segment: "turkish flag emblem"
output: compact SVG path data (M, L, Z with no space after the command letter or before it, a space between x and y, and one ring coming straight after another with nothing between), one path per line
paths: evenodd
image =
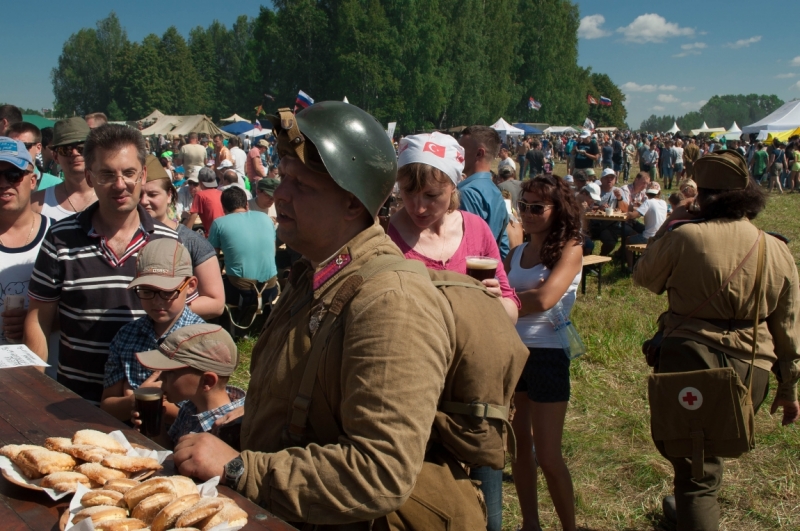
M408 150L409 145L410 144L406 143L402 145L399 150L398 155L401 153L403 153L407 148Z
M463 155L458 151L456 151L456 160L460 163L464 163L465 161L465 159Z
M443 158L445 157L446 147L430 142L426 142L423 148L423 152L430 152L438 157Z

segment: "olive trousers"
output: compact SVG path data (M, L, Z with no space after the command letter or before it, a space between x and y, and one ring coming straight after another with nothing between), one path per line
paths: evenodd
M688 458L673 458L665 455L674 468L674 491L678 518L677 531L716 531L719 527L720 510L717 495L722 482L723 470L723 459L713 457L704 459L704 477L698 482L692 476L692 460ZM733 367L745 385L751 366L749 362L730 357L716 349L693 340L670 337L663 340L661 347L660 359L656 368L657 373L685 372L726 367ZM768 394L769 371L754 367L752 391L754 409L756 413ZM663 446L656 444L660 452L664 455Z

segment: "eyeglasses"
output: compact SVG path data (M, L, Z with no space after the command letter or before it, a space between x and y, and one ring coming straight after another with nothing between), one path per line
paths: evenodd
M30 150L34 147L40 144L39 142L23 142L24 147L25 145L26 150Z
M53 148L56 153L64 157L73 156L73 150L77 151L79 156L83 155L84 147L83 142L78 144L72 144L60 146Z
M126 186L135 186L140 180L144 170L137 171L130 169L125 171L120 175L113 172L102 172L95 174L91 171L89 172L92 176L96 184L103 185L108 185L116 183L119 178L121 177Z
M9 169L4 171L0 171L0 177L2 177L12 186L16 185L22 181L27 174L32 173L27 170L22 170L14 168L15 169Z
M518 201L517 206L520 213L524 213L529 212L533 215L541 215L547 210L553 207L553 204L536 203L530 204L522 201Z
M135 287L134 290L139 299L146 300L150 300L155 298L157 293L163 300L170 301L177 299L181 293L188 285L190 278L187 278L177 289L168 291L162 290L155 290L143 287Z

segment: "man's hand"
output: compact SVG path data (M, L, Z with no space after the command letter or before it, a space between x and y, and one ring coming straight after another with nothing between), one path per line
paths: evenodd
M27 310L23 308L19 308L15 309L7 309L2 313L3 321L3 332L6 338L12 340L17 340L21 341L23 337L24 322L27 314Z
M199 433L182 436L174 449L173 458L180 474L197 478L204 481L224 474L224 465L239 455L239 452L227 445L215 436L208 433Z
M789 425L797 421L800 417L800 404L797 400L791 401L776 397L770 409L770 413L773 414L777 411L778 407L783 407L783 414L782 425L785 426Z
M216 420L213 425L211 432L216 435L221 427L243 416L244 414L244 406L235 409L229 412Z

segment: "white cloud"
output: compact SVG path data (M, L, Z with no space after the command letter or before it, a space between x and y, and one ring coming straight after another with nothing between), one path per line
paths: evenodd
M797 74L793 73L783 73L785 74L780 74L775 76L776 79L789 79L795 77L796 77Z
M794 58L790 63L793 66L800 66L800 56L798 56Z
M665 107L656 105L658 106L652 106L652 110L657 111L664 111L665 109Z
M700 100L696 102L683 102L680 104L682 108L690 110L697 110L707 103L707 100Z
M606 22L604 16L599 14L585 16L581 19L578 31L579 38L588 39L595 39L609 36L612 33L600 27Z
M657 85L651 84L644 85L640 85L634 82L627 82L620 87L623 92L653 92L658 89Z
M747 47L760 41L762 37L760 36L755 36L748 39L740 39L733 43L729 43L725 44L726 47L736 49Z
M796 89L800 89L800 81L799 81L791 87L789 88Z
M693 36L696 31L692 28L682 28L678 24L666 21L664 17L654 13L639 16L627 26L618 28L616 31L624 35L626 41L639 43L656 42L662 42L667 38L683 36Z
M674 96L670 94L660 94L657 96L657 100L662 103L675 103L680 101L679 99Z
M706 43L698 42L694 42L696 43L690 43L681 45L681 49L685 50L700 49L704 49L707 47Z
M678 58L686 57L690 55L701 55L701 52L699 52L695 50L688 50L690 51L685 51L678 54L673 55L673 57Z

